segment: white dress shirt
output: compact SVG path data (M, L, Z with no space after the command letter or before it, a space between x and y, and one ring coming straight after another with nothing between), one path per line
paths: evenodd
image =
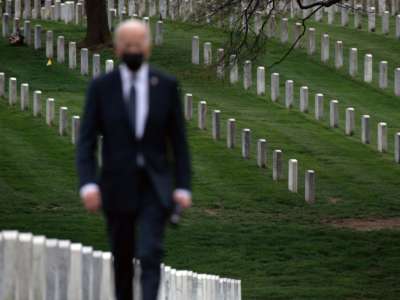
M149 67L148 63L143 63L139 69L138 69L135 75L125 64L121 64L119 67L121 77L123 98L126 103L130 100L130 94L132 85L134 85L136 93L135 126L135 135L137 139L141 139L143 137L148 116L149 110ZM90 192L99 190L97 183L87 183L81 187L80 192L81 198ZM191 192L185 189L176 189L175 193L183 195L191 196ZM140 154L137 158L138 165L144 165L144 157Z

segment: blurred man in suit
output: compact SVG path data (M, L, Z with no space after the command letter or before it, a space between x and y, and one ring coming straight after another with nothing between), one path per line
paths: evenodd
M116 70L93 80L88 89L77 147L77 165L79 176L80 195L87 210L91 212L98 211L101 207L107 223L107 229L114 260L116 294L117 300L132 300L133 257L140 259L142 271L141 278L143 300L156 300L160 278L160 265L163 254L163 238L166 222L174 210L191 207L191 165L177 81L172 77L156 70L148 64L151 46L151 37L147 25L139 21L130 20L120 24L115 33L115 53L122 62ZM103 135L101 173L97 175L96 151L98 135Z

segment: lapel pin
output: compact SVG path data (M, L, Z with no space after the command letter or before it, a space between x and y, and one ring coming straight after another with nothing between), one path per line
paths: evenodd
M156 86L158 83L158 78L154 76L152 77L151 77L150 81L152 86Z

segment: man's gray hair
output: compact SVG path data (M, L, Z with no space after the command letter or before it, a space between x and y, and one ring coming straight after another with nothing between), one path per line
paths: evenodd
M140 28L140 27L144 29L146 34L146 41L150 46L152 40L151 36L150 25L146 22L141 20L135 19L129 19L119 23L115 30L114 35L114 39L113 41L115 46L117 44L120 32L124 29L128 28L132 28L132 29L136 28Z

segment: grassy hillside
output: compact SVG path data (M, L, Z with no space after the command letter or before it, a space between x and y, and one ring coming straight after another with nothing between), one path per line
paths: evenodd
M362 232L334 228L326 223L345 218L387 218L399 215L399 186L400 166L393 162L393 136L399 127L399 100L390 93L349 78L346 74L307 56L302 50L296 51L284 62L273 70L280 72L282 88L286 78L295 80L296 104L298 108L298 88L302 85L310 86L310 104L313 104L313 92L324 92L327 116L329 99L340 100L340 116L343 121L345 106L352 105L356 108L358 121L360 112L372 114L372 145L362 145L359 140L359 129L354 137L345 137L342 122L339 129L331 130L326 122L314 121L313 115L300 113L297 108L290 111L264 97L256 96L254 90L244 91L241 83L233 86L227 82L216 80L214 70L190 64L191 37L198 34L203 42L212 40L214 49L223 41L223 33L214 29L178 23L166 23L165 45L154 49L152 63L178 76L185 92L192 92L196 100L207 99L210 115L213 108L222 110L223 138L227 119L233 117L238 121L238 143L241 128L252 128L252 158L246 161L240 158L240 149L227 150L224 141L212 142L210 130L202 131L196 128L196 118L188 124L194 168L194 207L186 215L181 228L168 231L166 262L174 267L241 278L245 299L399 299L398 278L400 274L399 233L393 230ZM10 108L2 98L0 104L0 193L0 228L14 228L85 243L101 249L108 249L101 216L87 214L79 203L74 162L74 148L67 137L58 137L56 128L48 128L42 119L34 119L29 112L19 112L19 106ZM70 115L80 113L88 79L62 65L47 67L43 52L25 48L11 48L0 40L0 71L17 77L19 83L29 82L32 90L41 89L46 97L55 97L57 107L68 106ZM272 149L283 149L285 163L291 157L299 160L299 194L288 193L286 179L276 184L271 178L271 169L261 170L255 166L255 142L257 138L266 138L269 144L268 159L270 164ZM317 176L317 203L312 206L305 204L303 198L303 174L306 169L315 169ZM389 154L379 154L375 149L375 123L382 120L389 123ZM69 40L79 40L83 34L82 28L47 22L40 22L44 27L53 29L56 35L62 34ZM285 48L276 42L271 42L267 53L253 65L268 65L279 57ZM109 50L102 53L102 61L112 55ZM367 49L369 38L359 47Z

